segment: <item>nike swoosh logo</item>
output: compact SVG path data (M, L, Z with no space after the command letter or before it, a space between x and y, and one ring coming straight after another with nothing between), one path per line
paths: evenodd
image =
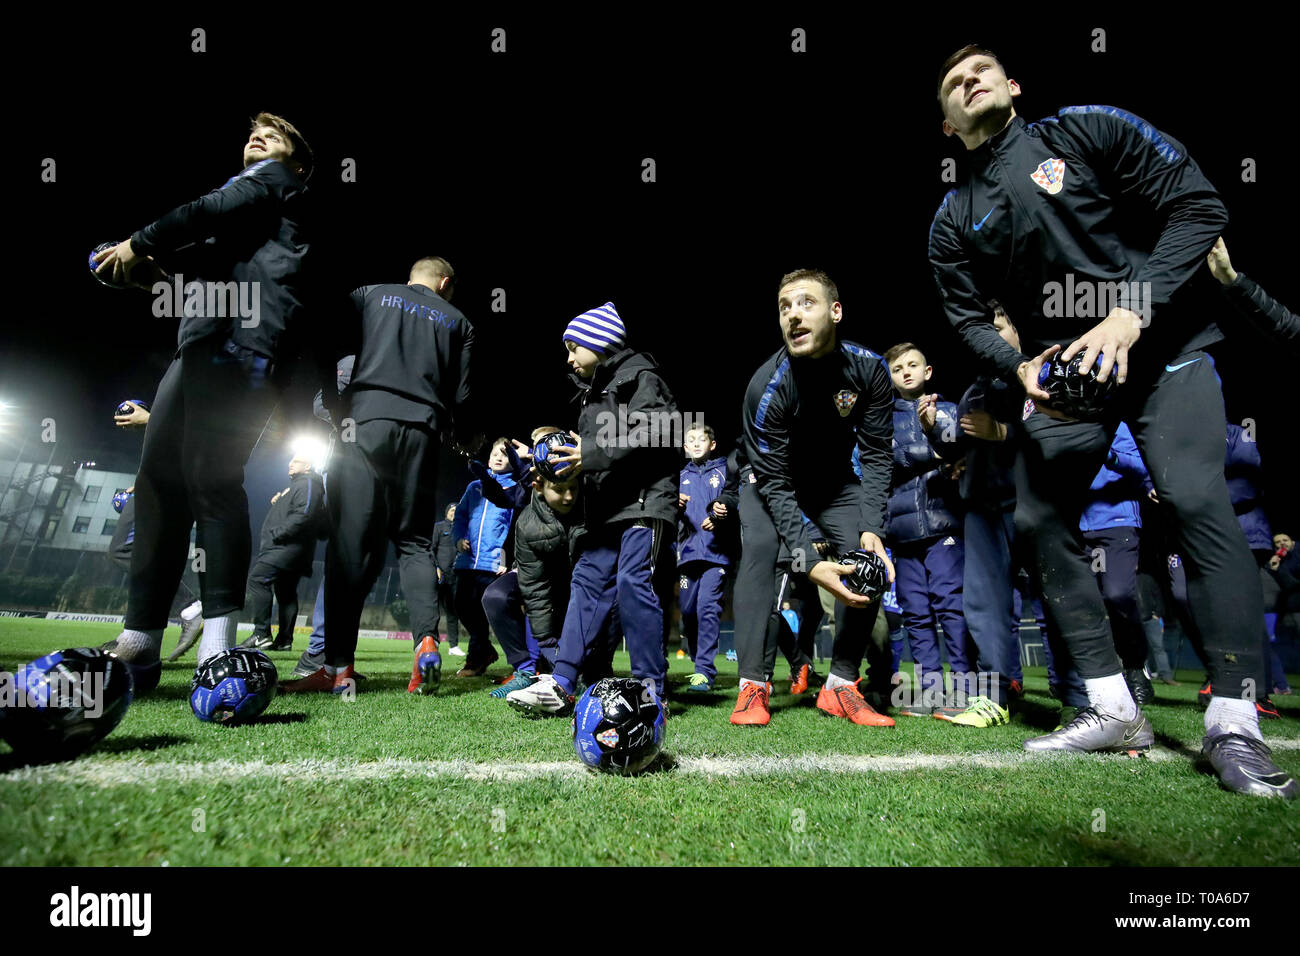
M992 213L993 211L991 208L987 214L979 222L974 224L973 228L975 231L979 231Z
M1167 364L1166 369L1167 372L1174 372L1182 368L1200 361L1200 358L1172 366Z

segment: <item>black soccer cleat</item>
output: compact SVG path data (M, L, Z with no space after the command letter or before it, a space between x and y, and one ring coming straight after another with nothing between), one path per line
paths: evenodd
M1140 668L1136 669L1125 670L1123 675L1126 683L1135 702L1140 706L1154 704L1156 699L1153 688L1144 671Z
M1204 739L1201 757L1216 773L1223 788L1237 793L1289 800L1295 799L1300 792L1295 779L1280 769L1272 762L1270 749L1261 741L1250 736L1216 729Z

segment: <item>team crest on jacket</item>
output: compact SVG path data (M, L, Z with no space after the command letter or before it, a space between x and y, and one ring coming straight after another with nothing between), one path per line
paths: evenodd
M834 397L836 407L841 417L846 417L851 411L858 397L857 393L846 390L840 390Z
M716 490L721 483L720 479L717 473L715 473L710 476L709 483L712 488Z
M1027 399L1024 405L1022 417L1022 421L1027 421L1036 409L1036 405L1032 399Z
M1065 164L1063 160L1058 158L1054 158L1044 161L1031 175L1031 179L1051 196L1057 194L1062 189L1065 170Z

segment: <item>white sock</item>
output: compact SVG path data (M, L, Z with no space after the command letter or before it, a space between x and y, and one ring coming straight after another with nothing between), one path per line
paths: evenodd
M233 611L226 614L205 619L197 657L200 664L232 648L235 642L239 612Z
M740 688L742 691L745 687L750 685L758 687L765 690L766 688L766 682L758 681L742 678L740 680Z
M131 661L138 659L146 660L158 657L162 644L163 629L144 631L124 629L116 639L117 645L115 653L121 659Z
M832 673L828 673L825 684L829 688L833 689L840 686L853 685L856 681L850 681Z
M1137 706L1121 673L1106 677L1085 679L1085 685L1090 704L1095 709L1103 713L1125 720L1132 720L1137 714Z
M1205 714L1204 723L1208 735L1216 730L1234 732L1253 737L1262 742L1263 738L1259 727L1258 714L1254 701L1228 697L1213 696Z
M339 668L333 665L326 664L322 666L328 676L333 677L337 675Z
M202 611L201 601L196 601L180 611L180 615L183 620L188 622L193 620L197 617L201 615Z

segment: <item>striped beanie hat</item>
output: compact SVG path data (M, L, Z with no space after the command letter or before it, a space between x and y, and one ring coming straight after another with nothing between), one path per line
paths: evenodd
M626 332L625 327L612 302L607 302L602 306L579 315L568 324L563 335L563 341L570 341L603 355L607 355L626 347Z

